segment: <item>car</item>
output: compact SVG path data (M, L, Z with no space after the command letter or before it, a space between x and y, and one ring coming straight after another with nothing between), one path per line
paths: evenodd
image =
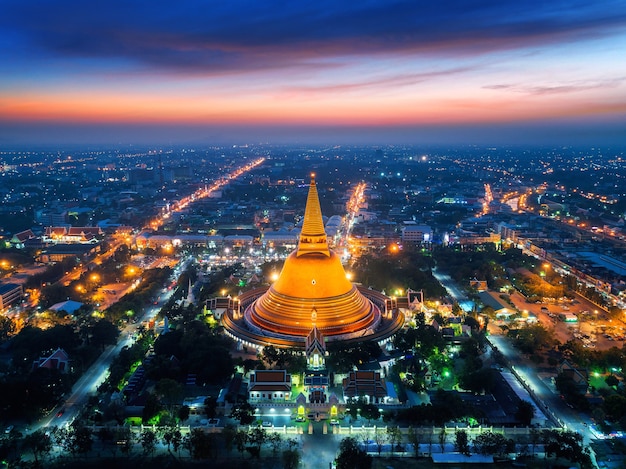
M62 408L57 412L56 417L60 417L64 414L65 410L65 408Z
M14 427L13 425L9 425L5 430L5 434L10 434Z
M263 421L262 424L263 427L272 427L273 425L271 421Z

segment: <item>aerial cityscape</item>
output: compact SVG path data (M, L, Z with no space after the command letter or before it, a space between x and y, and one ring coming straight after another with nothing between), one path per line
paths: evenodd
M283 2L83 3L72 0L36 4L4 0L0 20L0 56L5 64L0 80L0 468L157 467L387 469L487 467L626 468L626 109L625 94L626 6L622 1L549 3L541 2L365 2L361 4Z

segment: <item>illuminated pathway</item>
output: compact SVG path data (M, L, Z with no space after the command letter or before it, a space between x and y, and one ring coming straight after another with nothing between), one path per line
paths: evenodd
M205 187L196 191L190 195L185 197L167 212L160 215L148 223L147 227L156 229L162 225L164 221L170 217L172 213L178 212L186 208L192 203L196 201L209 196L214 192L224 187L225 185L250 171L264 162L266 158L260 158L252 162L233 171L215 182L209 187Z
M347 204L347 209L346 220L342 229L346 229L340 238L338 245L338 247L349 247L349 238L357 216L364 199L364 194L367 184L361 181L355 188Z

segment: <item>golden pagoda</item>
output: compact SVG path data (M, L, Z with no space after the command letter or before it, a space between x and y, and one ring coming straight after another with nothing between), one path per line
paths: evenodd
M263 330L305 338L315 326L327 337L354 333L375 326L380 319L380 310L348 280L340 259L328 246L314 175L310 184L302 227L297 248L286 260L278 279L261 297L256 300L246 312L246 322Z

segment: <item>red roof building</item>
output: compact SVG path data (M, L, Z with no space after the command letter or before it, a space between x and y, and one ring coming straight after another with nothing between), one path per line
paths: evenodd
M351 371L348 376L343 381L344 398L365 397L371 403L380 403L387 395L387 391L385 382L379 372L371 371Z
M290 399L291 395L291 375L284 370L257 370L250 376L249 391L249 399L251 402L274 401L285 401Z
M67 372L69 369L69 356L63 349L59 348L47 357L41 357L33 363L33 369L41 368L54 369L58 370L62 372Z

